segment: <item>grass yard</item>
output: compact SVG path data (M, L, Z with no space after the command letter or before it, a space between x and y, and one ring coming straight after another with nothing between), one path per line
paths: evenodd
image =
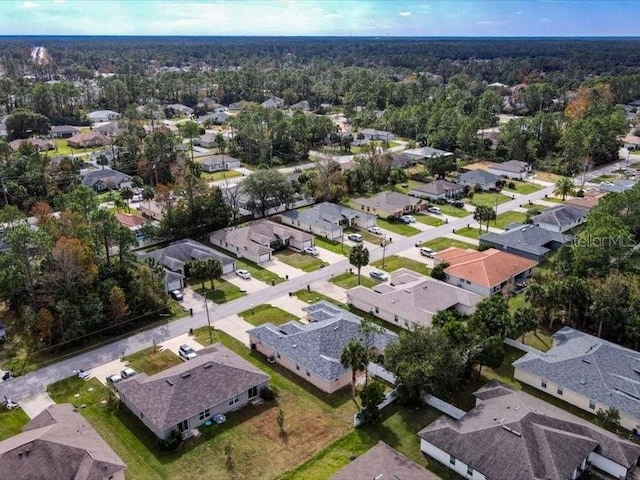
M404 257L396 255L386 257L384 271L392 272L401 268L406 268L426 276L430 275L431 269L424 263ZM383 269L382 260L378 260L370 264L378 268Z
M256 279L264 282L270 285L273 284L277 284L281 283L285 281L285 279L270 271L248 260L241 258L236 258L235 261L237 269L243 269L249 271L252 277Z
M515 192L520 194L527 195L538 191L543 188L538 185L526 182L519 181L513 180L507 180L507 185L510 183L515 183L516 188L512 189L507 186L504 187L504 190L511 192Z
M463 228L455 230L455 234L473 239L478 239L481 234L479 232L478 228L472 227L463 227ZM487 233L485 232L485 228L483 225L483 229L482 234Z
M610 182L615 179L620 178L616 175L606 174L599 176L589 180L592 183L597 183Z
M316 257L287 249L276 254L277 259L290 266L301 270L305 272L311 272L317 270L323 266L329 265L325 262L324 262Z
M9 410L3 407L0 407L0 441L4 440L10 437L22 432L22 427L28 423L29 418L25 412L20 408Z
M56 149L45 152L46 156L50 158L54 157L63 156L79 155L81 154L90 153L104 147L80 148L74 148L70 147L67 143L67 139L52 139Z
M548 202L556 203L561 204L565 202L560 198L558 197L548 196L541 200Z
M409 225L397 222L392 222L386 219L377 218L377 225L382 228L397 234L404 236L411 236L420 233L420 230L416 229L416 228Z
M508 301L509 311L513 314L517 309L526 305L527 303L524 296L524 293L520 292L522 293L520 293L509 298Z
M441 237L422 243L421 246L430 248L437 252L445 249L450 247L454 247L466 249L469 248L477 250L477 246L470 243L463 242L458 240L445 237Z
M363 229L349 228L345 228L344 231L345 236L350 235L348 234L356 233L361 235L364 241L371 243L375 245L381 245L383 240L383 236L376 235L367 231L367 230Z
M497 228L505 229L507 225L518 222L519 223L524 223L526 220L526 214L518 212L513 211L509 211L500 214L497 216L496 221L492 222L492 226L499 227Z
M351 251L351 247L342 243L317 236L314 241L315 246L319 247L338 254L344 255L348 257Z
M548 332L545 329L540 328L526 333L524 337L524 343L537 349L544 352L550 350L553 345L553 340ZM522 336L518 340L522 341Z
M263 324L269 322L275 325L279 325L294 320L299 320L299 318L277 307L267 304L258 305L248 310L238 313L238 316L242 318L249 323L255 326L258 326Z
M445 223L443 219L428 214L416 213L414 215L417 221L424 224L431 226L437 227L442 225Z
M502 204L512 199L507 196L500 193L484 192L474 194L472 199L470 199L470 203L476 206L484 205L492 207L496 207L496 204Z
M307 290L305 289L294 292L293 295L303 302L310 304L316 303L320 301L326 301L338 306L342 308L346 308L346 305L336 300L321 293L311 290Z
M543 210L550 207L548 207L540 204L532 203L525 203L521 205L521 208L523 208L527 210L538 209Z
M407 179L407 181L386 187L385 189L399 193L403 194L407 194L412 189L423 184L422 182L414 181L416 180Z
M240 172L233 170L227 170L229 171L209 172L201 172L201 178L206 181L220 181L233 178L243 176Z
M538 180L546 182L555 183L560 179L563 178L561 175L554 174L549 172L539 171L534 171L534 178Z
M159 372L176 365L183 363L179 356L178 356L169 350L158 350L154 351L154 347L149 347L126 357L124 361L128 362L128 366L140 373L145 373L148 375L152 375Z
M358 277L357 273L349 273L347 272L340 275L333 277L330 282L344 289L350 289L358 286ZM362 272L361 277L360 285L370 288L380 283Z
M205 287L207 291L207 298L217 304L226 303L246 295L246 293L236 286L222 279L215 279L213 286L213 290L210 281L205 282ZM192 285L192 288L202 296L202 283L198 282L197 284Z
M269 364L259 353L253 352L236 340L220 332L216 332L219 340L271 376L271 383L279 392L278 402L266 402L258 406L248 406L227 415L227 423L200 428L201 436L186 441L176 451L168 452L161 450L156 439L126 407L101 402L109 397L108 390L95 380L85 382L74 377L50 386L50 393L56 402L67 402L86 405L80 412L124 461L127 465L126 476L128 480L151 480L189 478L193 480L224 479L272 479L308 460L315 453L343 436L350 430L354 406L350 399L350 392L348 388L330 396L325 395L300 378L276 365ZM232 444L234 467L230 470L225 467L224 446ZM285 413L285 437L279 434L276 418L279 408ZM208 345L208 334L205 328L195 332Z
M417 409L411 409L393 404L383 410L383 421L377 425L361 427L352 431L321 451L306 462L282 476L280 480L324 480L330 477L349 463L352 457L361 455L381 441L386 443L422 466L427 467L444 480L452 480L460 478L453 472L436 461L424 456L420 450L420 443L416 433L442 415L439 411L428 407Z
M437 205L441 210L444 215L460 218L465 217L472 214L471 213L462 208L456 208L450 205Z
M110 208L107 210L114 214L120 213L140 216L141 215L140 211L135 208L132 207L128 209L126 207L119 209L119 211L114 207Z

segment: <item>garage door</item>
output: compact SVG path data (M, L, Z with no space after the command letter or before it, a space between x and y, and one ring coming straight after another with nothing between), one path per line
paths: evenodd
M259 256L259 263L262 263L270 260L270 254L268 253L266 253Z

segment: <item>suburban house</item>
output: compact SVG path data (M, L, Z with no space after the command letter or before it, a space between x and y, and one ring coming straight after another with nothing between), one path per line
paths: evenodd
M116 213L115 217L118 222L122 225L130 230L134 233L136 241L138 248L145 245L146 238L143 232L143 228L149 221L142 216L125 213Z
M184 288L185 269L185 265L192 260L204 260L212 258L218 260L221 265L223 274L231 273L235 271L235 261L230 257L205 245L189 239L184 239L170 244L165 247L146 252L135 252L138 259L153 258L157 261L164 267L166 275L165 282L168 291Z
M640 353L568 327L564 327L553 335L553 348L546 352L532 351L513 363L515 378L520 381L593 414L599 409L615 408L619 410L621 419L621 426L629 430L640 430L640 385L637 380L640 363Z
M0 478L10 480L59 479L105 480L124 480L125 464L98 434L84 417L70 404L51 405L26 424L21 433L0 442Z
M210 113L197 118L197 123L202 125L207 124L213 124L220 125L227 121L231 117L228 113L224 111L219 111Z
M323 301L304 308L313 322L305 325L297 321L292 321L276 326L269 322L248 331L251 348L257 351L306 380L325 393L332 393L350 384L352 377L351 369L343 367L339 359L345 346L354 338L363 338L359 330L361 318L328 302ZM397 335L384 329L382 333L375 333L372 337L371 346L375 356L382 355L386 346L397 340Z
M210 172L227 171L235 168L239 168L241 164L240 160L226 155L211 155L213 156L208 156L197 159L198 163L201 165L203 172Z
M527 258L531 259L539 263L544 262L548 257L551 251L557 250L562 246L572 241L573 237L537 226L533 225L519 225L502 233L496 233L490 232L480 236L479 241L480 247L493 248Z
M194 139L194 145L198 145L207 148L213 148L218 146L218 143L216 142L216 138L218 134L209 132L202 135L197 139Z
M261 103L263 104L260 105L264 108L270 108L279 109L284 107L285 103L283 99L279 97L275 96L274 96Z
M310 110L310 105L308 101L307 100L303 100L299 102L294 104L289 107L292 110L297 111L301 111L306 112Z
M381 283L371 288L357 286L347 291L347 303L365 312L369 312L377 317L395 325L411 330L417 326L430 327L432 318L438 311L452 309L462 314L469 315L473 313L478 302L482 300L482 296L435 279L423 276L405 268L401 268L391 273L389 284Z
M515 160L511 160L500 163L493 162L489 164L488 171L501 177L512 179L524 180L530 175L532 168L530 164L526 162Z
M636 184L636 180L626 179L614 179L613 182L603 182L599 184L599 189L601 192L614 193L621 193L626 191L632 188Z
M408 458L382 441L379 441L376 445L355 459L330 478L330 480L356 480L360 479L371 480L438 480L439 477L418 465Z
M441 179L440 179L427 183L422 183L412 188L408 193L408 195L431 200L437 200L453 198L464 193L464 187L460 185L452 183Z
M210 242L233 253L239 258L246 258L255 263L260 264L270 260L272 252L286 248L290 248L300 251L307 247L313 246L314 236L301 231L269 220L263 219L252 222L245 226L229 228L210 233Z
M118 122L110 122L99 126L93 127L92 131L95 132L100 133L110 138L112 138L120 134L121 130L120 126L119 126Z
M361 134L366 142L371 141L391 141L395 140L395 136L392 132L385 131L369 128L365 128L358 132L358 134Z
M455 154L449 152L426 146L425 147L421 147L405 150L401 153L411 158L415 161L424 161L426 160L444 157L451 157Z
M281 215L281 222L311 233L336 241L342 241L343 228L353 227L365 229L376 225L376 219L375 215L364 213L341 205L328 202L323 202L306 209L285 211Z
M404 154L404 152L398 153L392 153L391 168L399 168L403 169L415 164L416 160L412 157Z
M110 121L119 119L121 115L119 113L109 110L99 110L97 111L93 111L87 114L87 116L92 123L104 122L108 122Z
M176 430L187 436L194 429L212 420L215 415L237 410L249 403L259 400L260 389L269 386L269 376L235 353L218 343L210 347L200 350L197 357L153 375L140 374L115 384L121 402L128 407L135 416L160 439L165 440Z
M485 129L479 129L476 134L478 138L483 139L487 139L491 143L490 147L493 151L497 148L500 138L500 127L493 127Z
M495 188L496 182L500 181L500 177L498 175L482 169L477 169L465 172L458 176L456 181L459 185L466 186L472 189L479 185L482 190L486 191Z
M550 231L563 233L576 227L584 223L588 213L587 209L582 208L571 205L564 204L547 209L532 218L533 224Z
M9 143L10 148L14 151L17 151L23 143L30 144L36 151L40 152L44 151L53 150L56 148L54 143L50 140L43 139L37 138L30 138L26 139L17 139L10 142Z
M444 270L446 282L481 295L487 297L525 281L531 274L533 269L539 262L492 248L482 251L450 247L435 254L436 263L447 263L448 265Z
M108 140L106 136L101 133L93 131L88 131L86 132L79 133L67 139L67 143L69 147L76 148L85 148L103 146L107 144Z
M177 103L173 103L175 104L170 104L165 106L165 108L170 109L176 112L186 116L191 116L194 112L193 108L187 106L183 104Z
M140 212L144 217L159 221L162 220L164 213L164 207L161 203L154 200L144 201L139 204L138 208Z
M584 192L584 197L572 197L565 200L565 205L571 205L589 210L595 206L599 203L600 199L607 195L607 192L602 192L598 190L589 190Z
M373 197L369 198L360 197L352 201L355 208L368 213L374 214L381 218L396 217L420 211L424 207L426 207L426 203L421 199L414 198L400 193L387 191L382 191Z
M250 103L244 100L240 100L242 101L232 103L228 105L228 110L232 111L236 111L244 109Z
M99 170L94 170L86 172L82 178L82 185L88 186L99 192L107 190L120 189L124 187L131 187L132 178L128 175L118 171L107 168Z
M512 389L494 380L475 392L476 406L458 421L444 415L418 433L421 451L465 478L480 480L566 480L579 478L587 468L602 471L617 479L638 478L636 468L640 455L640 446L633 443L524 392Z
M52 126L51 129L50 134L52 138L67 138L71 137L76 134L80 133L80 129L78 127L67 125L62 125L58 126Z

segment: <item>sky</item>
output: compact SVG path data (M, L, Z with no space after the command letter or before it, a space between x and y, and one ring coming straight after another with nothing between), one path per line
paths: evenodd
M322 0L0 0L0 35L184 35L207 36L227 35L302 36L603 36L638 36L640 30L636 18L640 10L640 0Z

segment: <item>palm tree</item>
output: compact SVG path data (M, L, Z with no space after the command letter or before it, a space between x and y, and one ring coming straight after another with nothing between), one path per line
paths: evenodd
M344 368L350 368L352 372L352 399L357 406L356 395L356 376L358 371L363 371L368 362L369 354L365 346L360 339L352 339L344 348L341 354L340 361Z
M155 198L155 193L154 189L150 186L145 186L142 192L142 199L148 202L148 208L150 208L150 201Z
M113 201L117 213L120 213L120 210L126 207L127 205L125 201L120 197L116 197Z
M494 221L496 218L496 214L494 209L487 205L479 205L474 212L473 217L479 224L479 232L482 233L482 223L485 222L487 231L488 231L490 221Z
M572 195L576 189L571 178L566 177L562 177L557 181L555 185L554 194L561 195L563 202L567 195Z
M214 290L214 280L222 275L222 268L220 263L217 259L209 258L210 259L198 260L193 260L187 263L187 267L188 273L191 278L198 279L201 281L203 294L205 293L205 284L207 280L211 280L211 289Z
M128 212L130 212L130 206L129 201L133 198L134 194L133 190L129 187L123 187L120 192L120 195L122 199L126 201L126 204Z
M349 258L350 264L356 267L358 271L358 285L360 285L360 281L361 267L366 266L369 262L369 252L367 248L362 245L356 245L350 253Z

